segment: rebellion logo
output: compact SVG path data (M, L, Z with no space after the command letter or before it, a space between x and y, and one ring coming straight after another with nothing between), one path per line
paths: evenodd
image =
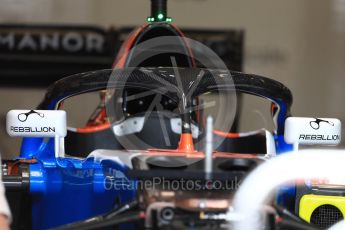
M340 136L338 135L331 135L313 134L302 134L299 136L299 140L303 140L308 141L308 140L323 141L336 141L340 140ZM322 123L326 124L330 126L334 126L334 123L330 121L322 119L317 118L313 118L316 120L309 122L310 127L315 130L319 130Z
M306 135L302 134L299 136L299 140L307 140L324 141L336 141L340 140L340 136L338 135Z
M33 110L28 111L30 112L24 113L20 113L18 116L18 120L22 122L25 122L28 118L30 115L34 114L38 115L38 116L43 118L44 116L44 114Z
M19 133L46 133L55 132L55 127L39 127L21 126L11 126L10 129L12 132ZM17 117L20 122L26 122L30 116L34 115L40 117L40 118L44 118L44 114L33 110L30 110L29 112L17 114L19 115Z
M11 126L10 129L12 132L19 133L48 133L55 132L55 127L19 127Z
M310 123L309 123L312 129L313 128L314 130L318 130L320 127L320 123L324 123L328 124L332 126L334 126L334 123L330 121L325 120L317 118L315 118L315 121L310 121Z

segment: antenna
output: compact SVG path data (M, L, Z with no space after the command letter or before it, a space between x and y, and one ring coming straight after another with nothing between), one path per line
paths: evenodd
M151 0L151 16L147 18L147 20L149 23L158 22L172 22L172 19L169 17L167 17L167 0Z
M213 169L212 170L213 164L213 155L212 157L213 151L213 118L210 116L207 117L206 128L206 137L205 156L205 170L206 178L207 180L211 179L211 176Z

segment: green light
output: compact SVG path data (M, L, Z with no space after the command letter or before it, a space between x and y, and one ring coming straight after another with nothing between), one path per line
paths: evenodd
M152 17L148 17L147 20L147 22L154 22L156 20Z
M157 22L164 22L164 21L168 23L172 22L173 21L171 17L167 17L163 14L161 13L156 16L158 17L147 17L146 21L150 23Z

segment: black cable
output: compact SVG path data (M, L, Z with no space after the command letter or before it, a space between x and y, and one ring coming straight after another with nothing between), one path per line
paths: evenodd
M283 207L277 205L273 205L273 206L279 215L283 217L287 217L290 218L290 219L300 223L307 223L307 222L299 217L292 213L287 209Z
M116 218L108 219L101 218L103 219L99 219L96 221L88 222L86 221L65 225L61 227L56 228L53 230L88 230L99 229L112 226L115 226L127 223L134 222L141 220L143 217L140 212L134 212L130 213L127 213L116 216Z
M295 230L317 230L320 229L307 222L298 216L297 216L291 212L287 209L283 207L277 205L273 205L278 215L282 218L277 224L278 225L282 225L286 227L290 227Z
M101 223L105 221L115 217L124 212L130 210L138 205L138 201L136 200L134 200L122 206L121 206L117 209L110 212L106 214L101 215L89 218L85 220L76 222L59 227L54 230L63 230L78 229L85 225L89 225Z
M131 202L119 207L119 208L114 211L111 212L105 215L104 216L105 219L109 219L114 217L126 211L130 210L134 208L138 205L138 201L136 200L135 200Z

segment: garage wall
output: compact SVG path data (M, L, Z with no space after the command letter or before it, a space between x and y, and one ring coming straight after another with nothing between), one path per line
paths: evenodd
M169 14L179 26L187 27L212 28L240 28L246 30L246 48L245 71L265 75L285 83L292 91L294 96L293 115L300 116L338 117L345 121L345 107L342 103L345 99L345 77L345 0L291 0L287 1L267 0L254 1L248 0L237 1L233 0L169 0ZM107 26L137 25L143 22L149 13L149 0L130 0L126 1L100 0L0 0L0 22L78 23L93 24ZM4 132L4 115L9 109L18 108L28 108L36 106L44 93L44 89L18 89L0 88L0 150L6 158L19 152L19 140L9 139Z

